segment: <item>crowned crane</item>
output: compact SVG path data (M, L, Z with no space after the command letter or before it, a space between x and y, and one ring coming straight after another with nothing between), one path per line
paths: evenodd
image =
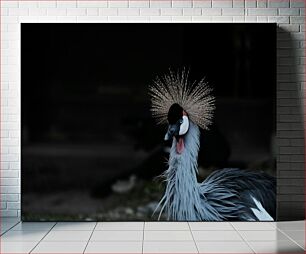
M168 130L165 136L165 140L172 140L167 170L162 174L166 183L165 192L156 209L160 209L159 218L164 211L168 220L182 221L273 221L275 217L275 193L276 183L275 178L261 171L254 171L231 168L226 168L214 171L201 184L197 180L198 168L197 159L200 146L199 138L200 134L199 127L205 129L211 124L215 105L215 98L211 95L212 90L203 79L199 82L189 83L188 74L184 71L175 73L171 72L163 77L157 77L149 89L152 103L151 110L153 117L160 123L168 123Z

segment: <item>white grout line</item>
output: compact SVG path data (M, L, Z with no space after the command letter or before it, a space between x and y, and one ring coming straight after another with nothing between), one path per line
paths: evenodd
M49 230L37 243L31 250L29 253L33 253L32 252L38 245L50 232L55 226L57 223L57 221Z
M196 247L198 253L200 253L198 248L197 243L194 238L193 233L190 226L189 222L187 222L188 226L192 236L192 238Z
M229 223L233 230L237 231L233 224L230 222Z
M141 253L143 253L144 249L144 240L145 226L145 220L143 223L143 234L142 245L142 249Z
M273 226L274 229L277 229L277 223L276 225L277 221L273 221L275 222L269 222L270 225Z
M88 240L84 249L83 254L84 254L88 245L93 234L98 223L99 222L96 222L94 227Z
M278 228L276 229L282 233L293 242L304 250L305 250L305 247L302 246L292 238L288 235L284 232L286 231L282 231L282 230Z
M249 241L246 241L240 233L239 230L238 230L233 226L232 222L229 222L235 230L239 235L243 241L244 242L246 243L249 248L254 252L252 253L256 253L254 249L252 247L248 242Z

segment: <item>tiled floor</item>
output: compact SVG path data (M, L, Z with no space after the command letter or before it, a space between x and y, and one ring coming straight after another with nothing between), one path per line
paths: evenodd
M1 218L1 253L100 253L222 253L305 253L305 221L252 223L242 222L147 222L83 222L65 223L61 222L55 223L44 222L28 223L22 223L15 219L9 219Z

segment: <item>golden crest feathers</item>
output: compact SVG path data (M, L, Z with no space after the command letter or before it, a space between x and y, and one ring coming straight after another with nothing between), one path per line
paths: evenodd
M153 116L159 124L167 123L167 114L172 104L177 103L187 112L189 119L203 129L208 129L208 127L212 122L213 114L215 107L215 97L211 94L212 90L204 80L204 78L197 82L190 83L188 79L188 72L184 70L180 72L175 73L171 71L162 77L157 77L149 88L149 94L151 98L151 111Z

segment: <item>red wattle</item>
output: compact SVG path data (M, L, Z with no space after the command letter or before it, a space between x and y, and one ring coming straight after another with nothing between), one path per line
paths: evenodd
M179 137L179 140L177 141L176 148L178 154L181 154L183 152L184 148L184 141L182 137Z

